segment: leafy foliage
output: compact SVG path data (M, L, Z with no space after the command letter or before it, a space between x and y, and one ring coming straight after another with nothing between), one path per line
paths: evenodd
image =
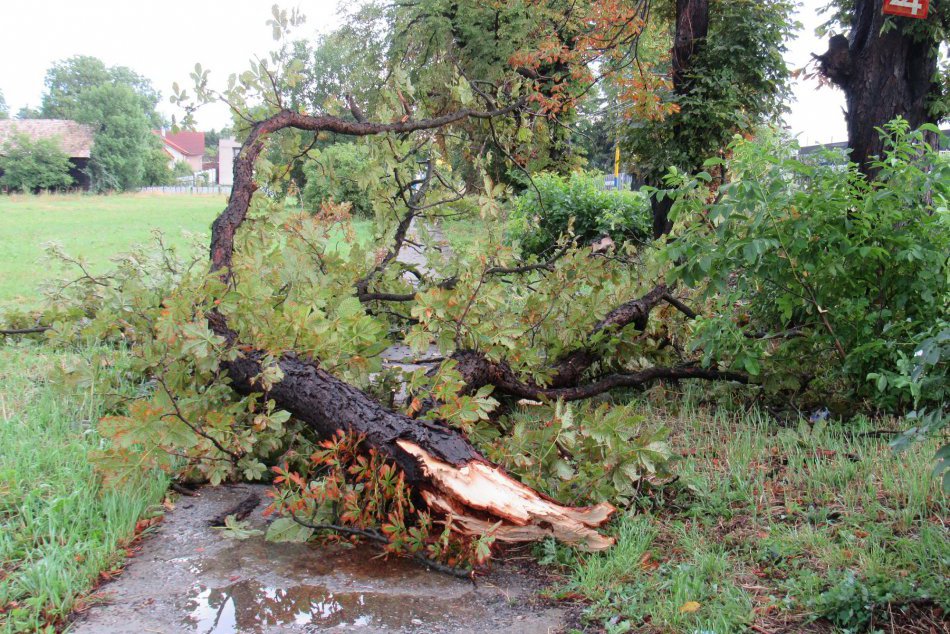
M950 324L942 318L936 322L910 358L902 355L898 361L899 373L869 375L869 378L882 378L890 384L908 388L913 396L914 404L918 408L907 415L906 420L913 426L891 443L896 450L905 450L914 442L924 441L932 437L939 437L950 422L950 414L947 410L947 402L950 391L950 377L947 372L950 365ZM944 490L950 492L950 443L946 443L937 450L934 475L942 478Z
M599 176L576 173L567 178L546 172L533 178L536 189L529 188L515 199L509 218L509 230L512 238L518 242L525 253L539 255L552 252L563 236L570 236L581 244L588 244L597 238L609 236L617 243L628 241L641 241L649 235L650 217L649 204L644 194L630 191L605 191Z
M888 148L875 181L869 183L854 167L794 156L785 141L773 136L761 142L738 141L730 147L734 155L725 165L734 177L709 205L708 174L693 178L674 171L668 181L680 189L675 209L677 239L668 246L664 257L673 266L668 278L703 288L712 308L698 323L694 347L703 349L706 362L727 362L761 378L768 389L803 390L840 412L853 410L856 398L896 411L912 403L910 384L888 379L927 337L933 321L943 313L950 292L946 254L950 250L947 207L950 176L920 132L911 132L899 121L888 125ZM939 391L924 396L923 404L941 396Z
M671 166L686 171L697 170L708 157L716 155L737 132L750 133L756 126L777 116L783 107L782 99L787 91L787 71L782 54L794 25L790 18L793 14L793 5L785 0L769 0L761 2L734 2L727 0L712 0L709 10L709 33L690 62L690 67L680 94L667 94L666 98L676 105L670 116L647 118L637 116L637 125L627 126L623 132L622 143L637 172L649 182L659 184L661 177Z
M349 203L352 216L372 219L374 214L372 197L369 190L372 185L366 181L374 177L375 171L370 163L369 151L365 146L353 143L337 143L311 154L311 160L306 163L304 169L306 184L301 194L302 203L309 209L317 210L325 202Z
M68 156L61 150L57 139L52 138L33 140L22 134L9 139L0 150L0 188L29 193L34 193L44 190L54 190L67 188L74 182L70 172L72 165Z
M157 128L162 126L162 120L155 108L162 97L148 79L123 66L106 67L102 61L92 56L78 55L56 62L47 70L45 81L46 89L39 114L43 118L76 119L83 108L83 93L89 90L110 86L125 86L136 94L139 108L146 116L149 125Z
M645 488L662 483L671 476L672 456L666 441L669 430L665 428L650 429L642 416L634 412L634 406L601 404L595 407L584 405L576 408L559 402L553 409L533 407L496 422L483 422L474 426L472 437L485 447L487 456L518 476L525 483L569 504L584 505L609 500L625 505L631 505Z
M291 471L286 465L274 467L276 491L266 513L279 512L283 517L272 524L267 536L270 541L305 541L316 531L330 531L333 538L367 536L383 544L387 553L443 563L453 568L473 569L483 565L489 558L493 539L490 533L473 538L460 537L452 531L448 522L440 530L427 511L417 510L403 473L374 450L363 450L360 438L341 434L322 442L305 463L301 472Z
M811 606L818 616L824 617L847 633L865 632L874 619L884 620L888 619L888 610L891 606L920 601L938 600L943 593L936 579L928 579L929 583L919 584L913 579L895 578L879 574L873 575L865 579L859 578L852 571L844 574L835 574L830 587L812 601Z
M141 107L141 97L127 86L121 84L111 85L107 84L86 89L77 98L75 119L94 126L96 130L89 168L93 188L98 191L135 189L145 182L146 168L156 156L155 140L150 132L148 117Z

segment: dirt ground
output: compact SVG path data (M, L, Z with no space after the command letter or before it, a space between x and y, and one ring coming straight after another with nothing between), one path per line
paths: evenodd
M108 603L91 608L77 619L68 631L78 634L162 633L201 633L350 632L367 633L387 632L541 634L566 631L571 610L542 600L537 595L544 583L537 571L504 562L476 584L428 570L411 561L379 557L379 551L370 547L323 546L311 544L267 543L261 535L240 541L223 537L219 529L210 528L208 520L237 504L252 492L263 494L267 488L258 484L201 488L199 497L182 497L116 580L100 588ZM265 529L267 520L261 515L267 498L247 519L256 528Z

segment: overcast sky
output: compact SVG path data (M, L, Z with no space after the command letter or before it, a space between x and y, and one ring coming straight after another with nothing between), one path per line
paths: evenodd
M266 54L274 44L266 24L274 0L3 0L0 34L0 85L12 114L25 105L39 106L45 72L52 62L77 54L96 56L109 65L125 65L151 80L164 96L161 108L168 116L176 112L167 101L173 81L187 87L190 82L188 75L197 61L212 71L211 82L221 88L230 73L242 71L253 56ZM794 86L796 100L787 121L793 133L799 134L802 144L846 140L842 93L829 88L818 90L815 82L797 81ZM821 53L827 48L814 34L814 29L821 21L817 13L827 0L804 0L798 19L805 24L797 40L790 43L787 58L790 68L802 67L810 58L810 52ZM337 0L305 0L297 4L309 18L300 36L331 30L338 23ZM227 108L207 106L197 114L200 129L220 128L230 123ZM295 6L285 0L281 6Z

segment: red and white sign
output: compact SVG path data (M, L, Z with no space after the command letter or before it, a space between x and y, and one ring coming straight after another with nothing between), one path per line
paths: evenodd
M929 0L885 0L883 9L883 13L893 15L914 18L923 19L927 17L929 4Z

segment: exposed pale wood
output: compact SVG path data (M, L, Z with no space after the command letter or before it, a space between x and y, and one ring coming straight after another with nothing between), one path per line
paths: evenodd
M587 507L567 507L547 499L532 489L513 479L498 468L484 462L474 461L459 467L438 459L410 441L400 440L396 444L420 462L428 484L438 492L424 491L423 495L428 503L436 505L473 533L490 533L502 541L530 541L552 536L564 542L592 550L601 550L609 547L615 542L612 538L601 535L594 529L606 523L616 510L609 502ZM488 514L494 521L485 520L465 512L465 507Z

